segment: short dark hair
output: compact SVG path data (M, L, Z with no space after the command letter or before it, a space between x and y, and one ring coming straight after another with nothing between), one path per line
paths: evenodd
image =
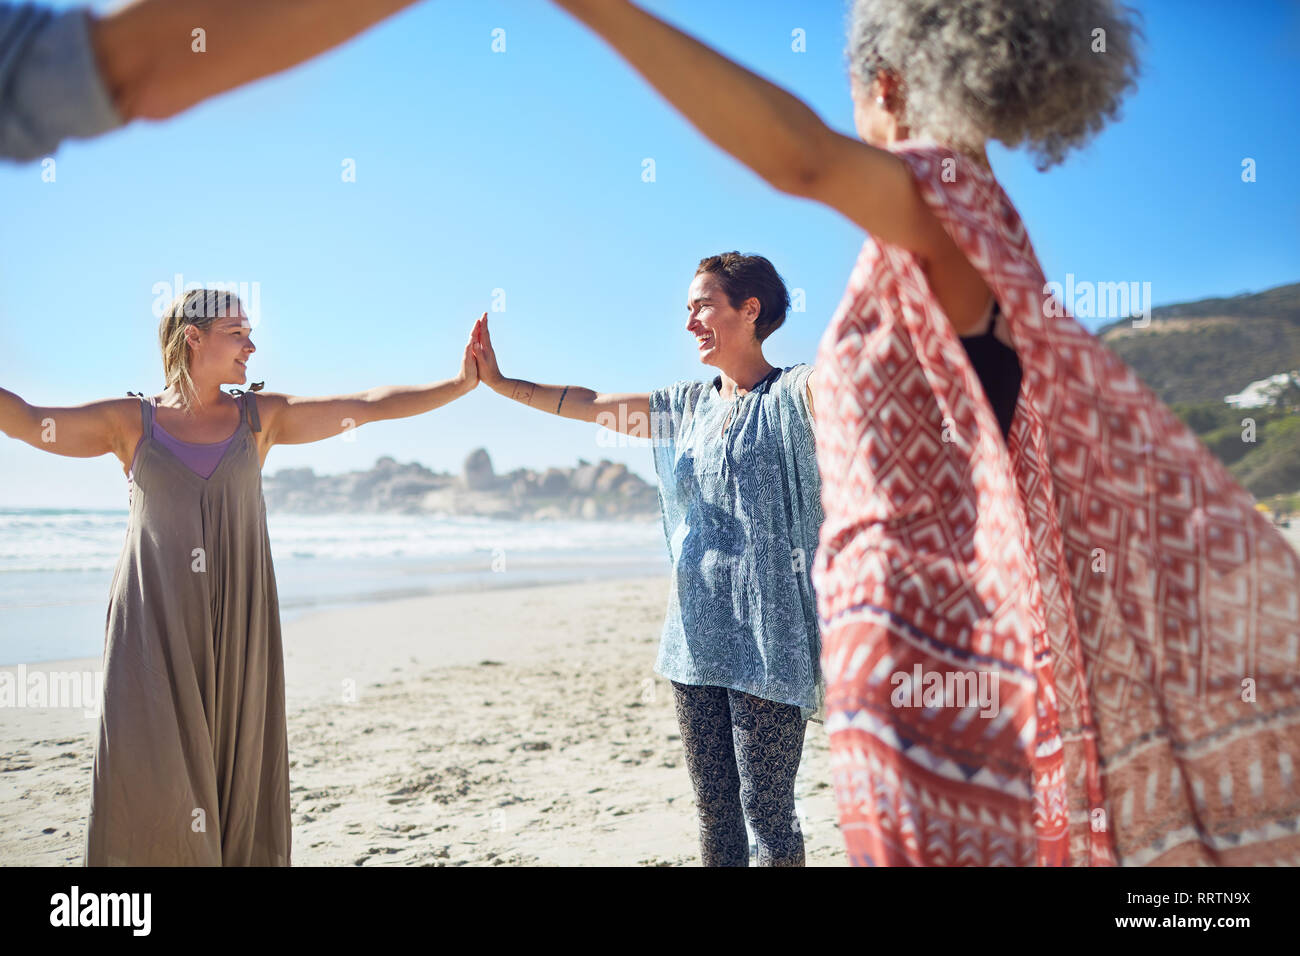
M758 298L761 311L755 321L755 337L761 342L783 324L790 305L789 295L783 280L769 260L759 255L746 255L733 251L707 257L700 261L696 274L709 273L718 277L732 308L738 308L751 297Z

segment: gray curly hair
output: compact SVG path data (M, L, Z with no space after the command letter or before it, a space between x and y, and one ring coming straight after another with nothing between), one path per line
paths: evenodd
M991 139L1013 148L1026 145L1040 171L1061 162L1070 149L1081 146L1119 113L1120 102L1139 74L1135 47L1142 34L1135 20L1139 14L1110 0L853 0L847 54L857 79L868 88L880 70L892 73L902 82L903 113L898 118L910 131L964 150L978 151Z

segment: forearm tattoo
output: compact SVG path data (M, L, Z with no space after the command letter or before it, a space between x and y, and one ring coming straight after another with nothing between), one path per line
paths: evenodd
M535 387L534 383L523 381L517 381L511 397L515 400L531 406L531 401Z
M569 390L569 386L565 386L560 397L558 405L557 404L556 414L559 414L562 407L563 402L568 390Z

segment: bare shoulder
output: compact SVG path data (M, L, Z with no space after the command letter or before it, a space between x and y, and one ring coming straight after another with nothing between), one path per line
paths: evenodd
M911 165L893 151L874 146L832 130L824 144L820 162L802 194L835 209L879 240L901 247L928 259L945 250L946 233L923 199Z
M273 441L280 415L288 405L292 396L276 392L259 391L246 393L254 397L256 404L261 430L259 440L266 442Z
M273 420L278 413L287 407L293 397L282 393L274 392L259 391L246 393L254 397L259 414L263 420Z
M91 403L91 407L97 405L103 407L108 414L121 417L130 415L139 420L142 398L133 395L128 397L105 399Z
M254 397L260 411L264 410L271 411L285 407L293 396L275 392L258 391L248 393Z
M120 398L106 399L86 404L83 408L99 410L114 432L119 435L128 435L133 434L138 437L142 430L141 398L134 396Z

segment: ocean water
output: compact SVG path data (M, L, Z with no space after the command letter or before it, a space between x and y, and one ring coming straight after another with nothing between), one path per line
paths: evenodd
M669 573L669 566L660 522L533 522L403 515L267 515L283 621L313 610L428 594ZM126 510L0 509L0 664L12 664L99 656L103 649L109 590L124 543L128 516Z

